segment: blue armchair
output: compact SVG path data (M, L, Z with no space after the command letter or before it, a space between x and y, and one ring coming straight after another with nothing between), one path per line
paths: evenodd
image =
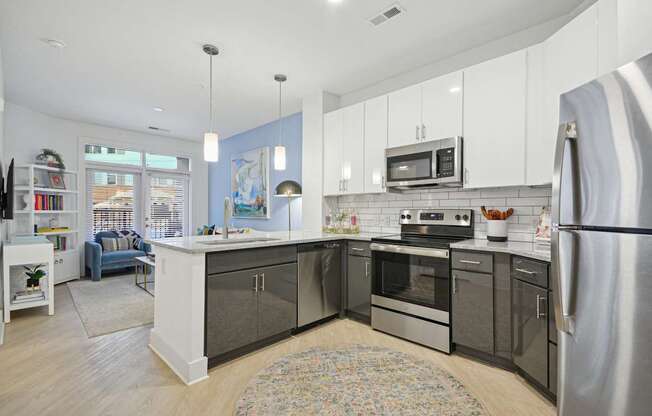
M93 281L101 281L102 271L111 271L129 268L135 266L135 257L144 256L152 250L150 245L141 240L137 249L133 249L118 251L104 252L101 245L102 238L119 238L118 232L113 231L104 231L96 234L93 241L87 241L85 244L85 257L86 275L89 275Z

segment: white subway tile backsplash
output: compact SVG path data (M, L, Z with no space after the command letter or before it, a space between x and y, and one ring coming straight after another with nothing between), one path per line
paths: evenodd
M475 238L486 239L486 221L480 211L480 205L503 210L514 208L514 214L508 221L508 236L510 240L531 242L534 238L535 229L542 207L550 207L551 187L502 187L477 190L470 190L445 188L424 190L412 190L402 193L361 194L325 198L326 205L330 208L339 208L356 209L360 218L361 231L366 232L391 234L400 232L398 221L400 210L407 208L469 208L474 210Z

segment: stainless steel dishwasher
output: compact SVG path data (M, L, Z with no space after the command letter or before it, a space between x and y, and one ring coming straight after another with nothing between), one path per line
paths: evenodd
M341 261L341 244L329 242L325 243L303 244L298 247L298 326L300 327L334 315L340 313L341 275L342 268Z

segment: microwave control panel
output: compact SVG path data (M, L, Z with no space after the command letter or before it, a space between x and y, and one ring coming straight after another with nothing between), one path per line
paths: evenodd
M439 178L451 177L455 175L455 150L454 147L440 149L436 151L436 157L437 161L436 166L437 168L436 177Z

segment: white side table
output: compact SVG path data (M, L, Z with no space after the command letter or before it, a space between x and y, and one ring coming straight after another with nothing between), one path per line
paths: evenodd
M11 311L36 307L48 306L48 315L54 315L54 249L53 244L46 239L41 240L17 241L3 242L3 278L4 300L4 322L9 324ZM45 264L47 267L47 275L41 279L41 282L46 281L46 288L43 289L45 293L45 299L29 302L12 304L11 300L17 288L12 288L10 270L12 266L34 265L32 264Z

